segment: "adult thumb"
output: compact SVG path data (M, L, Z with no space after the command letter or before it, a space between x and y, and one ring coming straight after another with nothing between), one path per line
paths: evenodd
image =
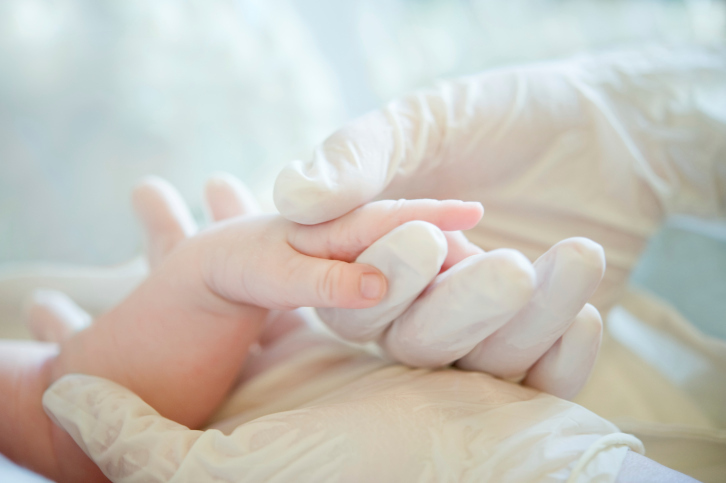
M397 148L397 129L383 111L375 111L355 120L332 135L321 145L316 148L313 158L309 162L294 161L283 168L276 181L274 189L274 201L281 214L292 221L304 224L315 224L334 219L371 200L383 190L390 180L390 173L394 172L400 155Z

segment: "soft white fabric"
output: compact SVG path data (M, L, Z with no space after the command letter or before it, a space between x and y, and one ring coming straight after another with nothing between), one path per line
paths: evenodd
M113 482L157 481L379 481L437 481L566 482L576 466L578 475L598 475L597 481L614 482L623 458L613 455L611 448L625 446L643 452L638 439L621 434L614 425L575 404L482 374L447 369L434 371L384 364L379 359L335 343L320 342L244 385L238 401L248 406L237 415L247 422L236 421L228 435L217 429L193 432L164 418L126 389L103 379L78 375L65 376L44 394L45 410L74 437ZM602 436L621 435L604 445Z

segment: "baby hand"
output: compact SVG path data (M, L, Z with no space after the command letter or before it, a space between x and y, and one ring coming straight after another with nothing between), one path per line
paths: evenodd
M409 221L418 220L430 223L445 231L461 230L473 227L481 217L482 209L478 203L466 203L459 201L407 200L387 201L370 203L336 220L313 226L299 225L276 215L238 218L217 224L201 235L187 248L192 258L198 253L202 278L212 292L229 301L277 309L290 309L303 306L324 307L369 308L377 304L386 292L387 281L379 270L369 265L352 263L371 244L392 230Z
M387 281L378 270L368 265L350 263L369 245L393 229L409 221L421 219L447 231L471 228L483 213L480 204L455 201L383 201L364 206L339 219L315 226L301 226L276 216L242 216L214 225L197 236L186 238L193 228L179 196L169 184L152 179L136 191L136 204L152 239L156 229L165 236L157 236L150 249L151 274L129 297L86 330L65 341L53 367L54 379L70 372L80 372L112 379L133 390L167 417L191 426L198 426L220 402L233 382L251 344L256 341L270 309L290 309L301 306L364 308L376 305L386 292Z

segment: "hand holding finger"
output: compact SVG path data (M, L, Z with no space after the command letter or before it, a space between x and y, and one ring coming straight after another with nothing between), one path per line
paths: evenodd
M269 308L291 308L303 306L353 308L367 308L376 305L386 293L386 280L379 270L368 265L352 262L369 246L388 232L409 221L423 220L448 230L464 229L475 225L483 212L479 204L454 201L419 200L413 201L401 200L396 202L384 201L369 204L338 220L315 226L298 225L283 219L267 217L224 223L209 231L211 236L217 233L216 250L205 250L208 285L218 294L233 301L250 303ZM240 249L246 243L256 248L249 250Z
M383 200L367 204L357 209L341 218L315 226L299 226L290 233L289 242L298 251L310 256L352 261L374 242L404 223L417 220L427 222L444 231L464 230L474 227L483 216L483 209L480 203L454 200Z
M386 234L408 222L415 221L427 222L443 230L458 230L472 228L480 219L483 212L480 203L469 203L452 200L447 201L427 200L407 200L389 201L385 200L368 204L337 220L316 226L296 226L288 240L293 248L309 257L330 258L351 263L367 248ZM319 272L318 280L324 281L325 289L317 292L323 295L316 304L306 304L318 307L367 308L378 304L388 289L386 279L378 269L365 264L357 263L344 264L336 263L332 265L318 262L317 266L326 271ZM431 243L426 243L427 251L431 250ZM443 261L436 260L434 264L440 266Z

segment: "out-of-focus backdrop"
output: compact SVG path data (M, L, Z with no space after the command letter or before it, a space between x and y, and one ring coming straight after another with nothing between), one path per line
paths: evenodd
M568 56L579 52L650 43L713 43L726 41L726 1L720 0L145 0L1 0L0 5L0 273L29 262L55 262L67 264L115 264L139 254L142 243L127 200L135 181L147 174L163 175L179 188L201 219L201 190L207 174L221 169L245 180L271 210L271 185L279 168L290 160L310 156L312 148L342 123L408 91L431 84L438 78L467 74L502 65ZM726 305L726 227L676 219L655 237L632 280L669 299L704 331L726 339L723 317Z
M202 218L201 190L207 174L222 169L244 179L271 210L271 185L280 166L295 158L309 156L314 146L345 121L406 92L433 83L436 79L471 73L501 65L567 56L586 51L649 43L713 43L726 41L726 0L344 0L3 0L0 4L0 267L31 261L113 265L138 254L141 240L127 199L135 181L147 174L159 174L174 183ZM688 315L703 319L726 312L726 284L702 284L703 271L726 274L725 229L721 226L700 227L681 223L659 235L652 245L665 259L649 253L634 279L666 294ZM675 267L680 277L662 277L676 252L690 255ZM722 304L702 315L703 299L713 299Z
M125 261L139 250L139 236L127 201L133 184L144 174L155 173L171 179L200 213L200 192L205 177L214 170L227 170L243 178L269 203L272 181L280 166L294 158L309 156L314 145L347 119L375 108L393 97L448 76L454 76L511 63L566 56L587 50L650 42L713 42L726 37L726 4L710 0L328 0L153 0L3 0L0 4L0 263L37 260L103 264Z
M90 264L113 264L129 259L140 251L140 237L127 199L136 180L149 173L164 176L178 187L202 218L201 190L206 176L217 169L231 172L247 182L270 210L272 182L281 165L293 159L310 155L314 146L345 121L406 92L449 77L508 64L568 56L584 51L650 43L713 43L726 41L726 0L354 0L3 0L0 4L0 269L10 270L15 263L44 261ZM723 226L697 227L683 223L660 234L634 279L667 296L692 318L713 320L726 311L726 284L703 283L703 272L726 274L726 230ZM716 301L715 308L704 309L703 299ZM674 253L689 254L680 262L673 262ZM662 271L675 270L678 277L664 277ZM726 337L726 328L708 329Z

